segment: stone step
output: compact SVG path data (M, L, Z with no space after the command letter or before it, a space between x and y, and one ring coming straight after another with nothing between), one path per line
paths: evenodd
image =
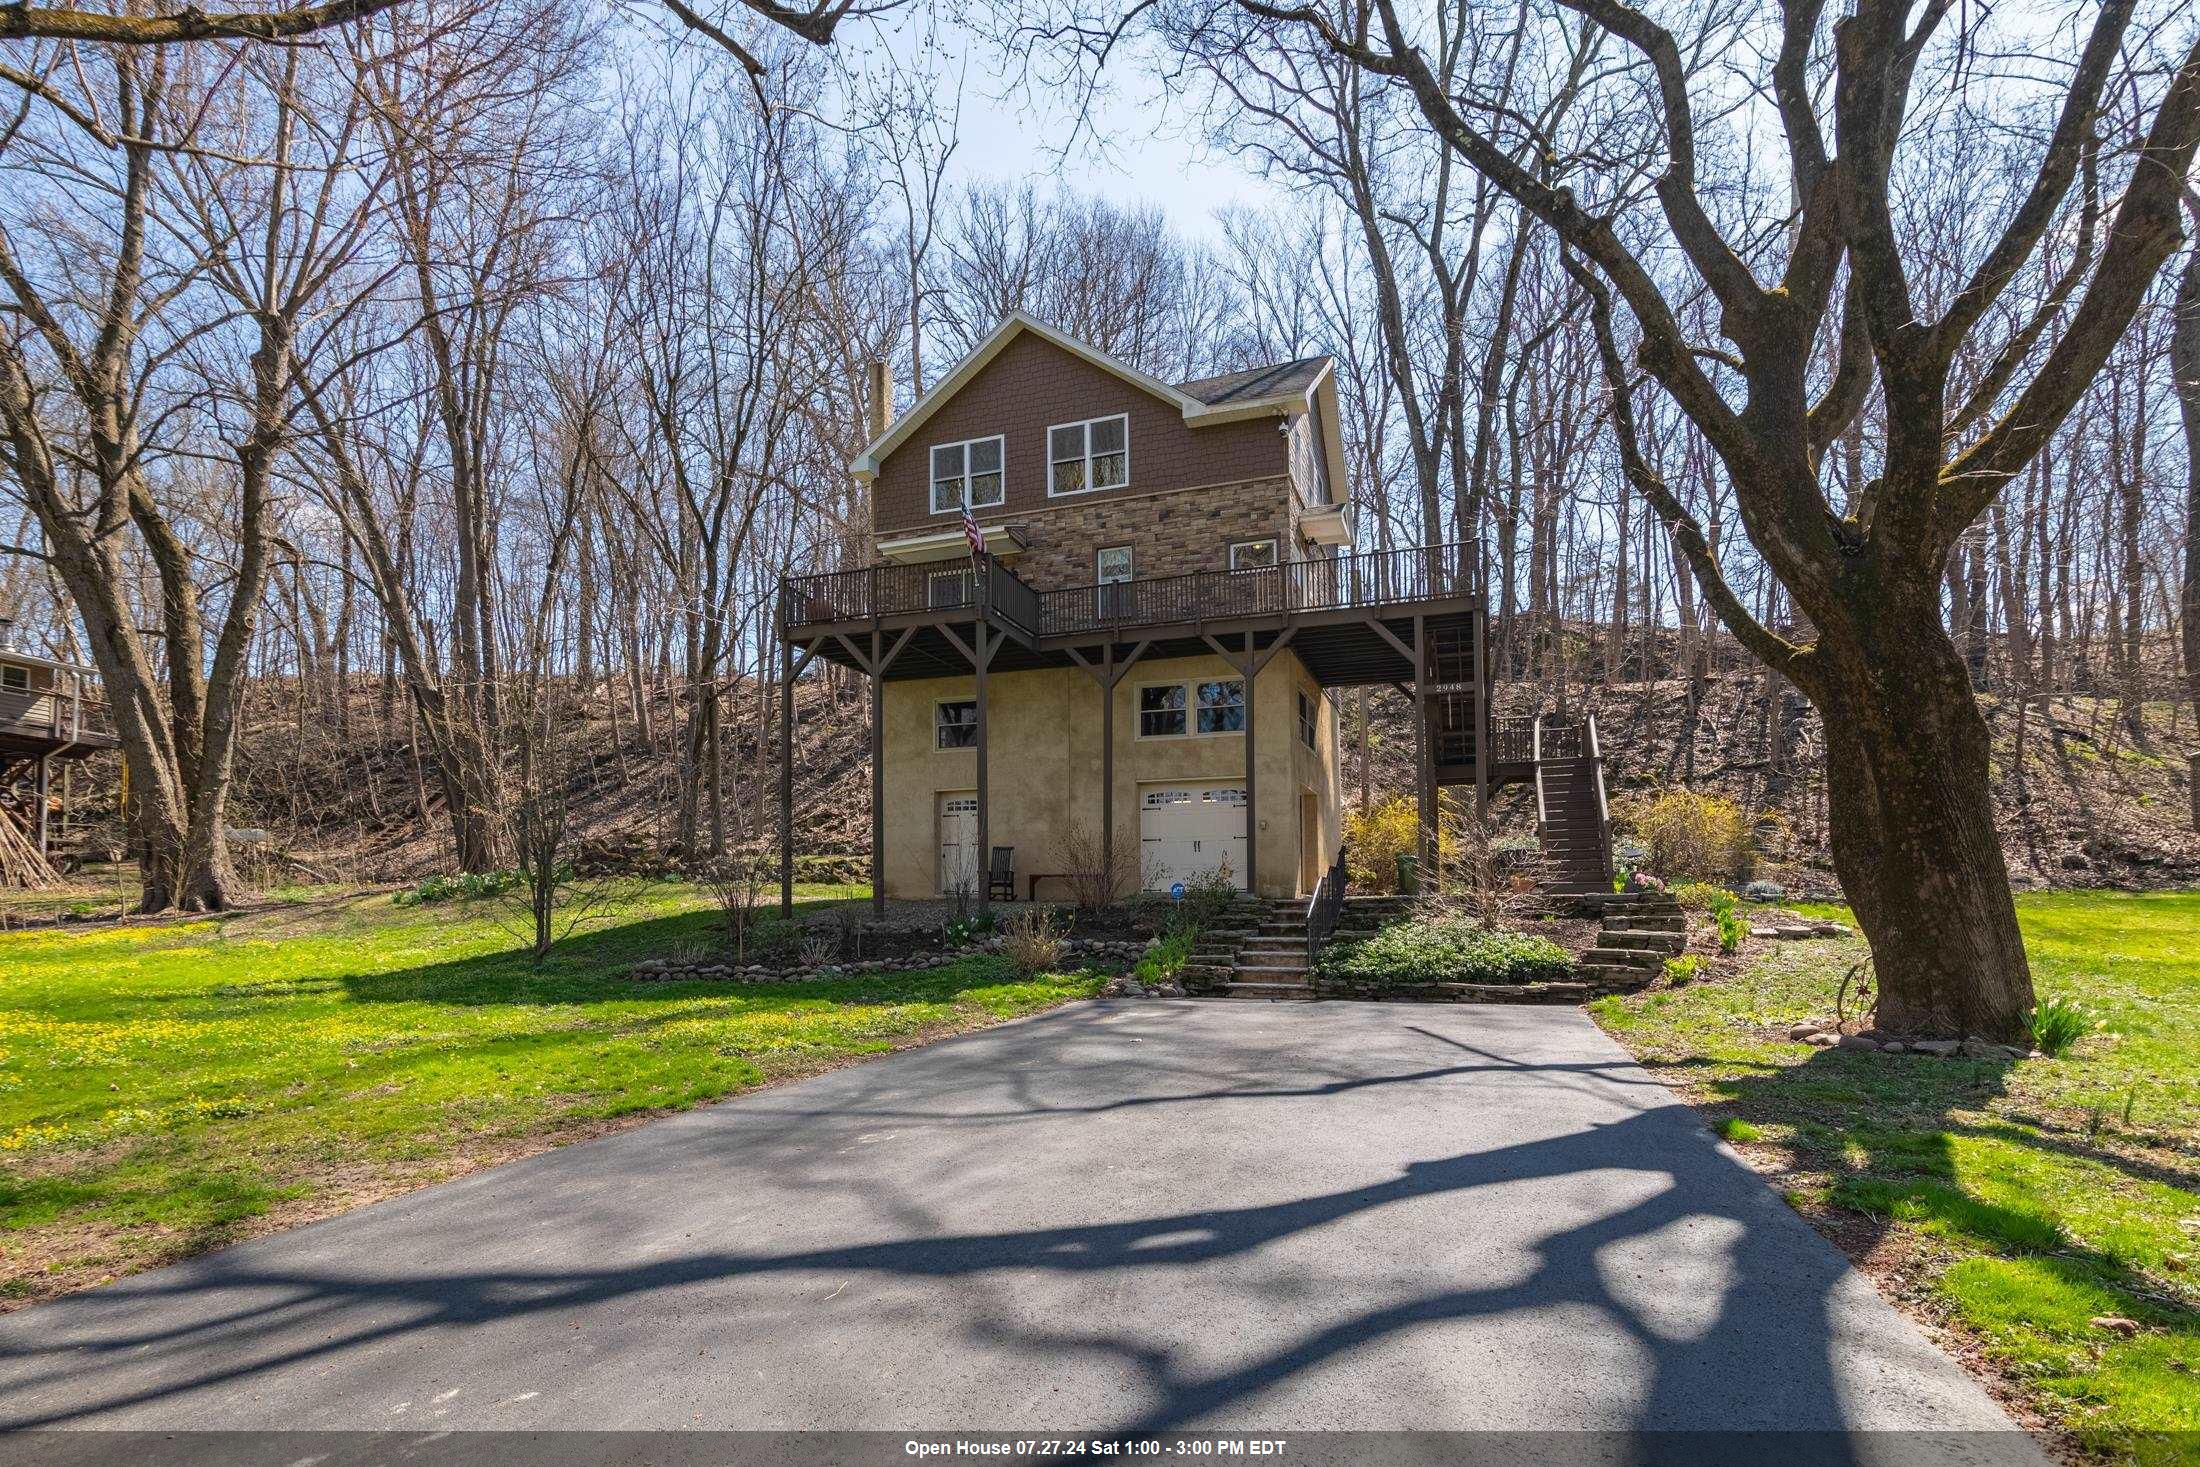
M1260 975L1264 978L1270 975L1292 975L1303 976L1310 970L1302 957L1296 962L1269 961L1257 962L1238 962L1232 971L1236 976Z
M1658 971L1635 966L1582 963L1576 966L1575 973L1581 980L1603 992L1615 991L1630 992L1638 990L1655 979Z
M1597 942L1600 947L1642 949L1676 954L1686 948L1685 934L1666 931L1619 929L1608 926L1600 931Z
M1232 981L1224 984L1216 991L1216 996L1230 999L1311 1000L1316 995L1308 984L1271 981Z
M1642 932L1662 932L1685 933L1687 926L1686 916L1645 913L1629 909L1618 917L1625 922L1627 930Z
M1585 952L1578 961L1581 965L1625 966L1655 970L1662 969L1663 955L1651 950L1595 947Z

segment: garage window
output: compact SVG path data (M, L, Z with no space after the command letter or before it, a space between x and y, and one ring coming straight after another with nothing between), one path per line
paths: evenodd
M1139 732L1141 737L1181 736L1187 732L1186 689L1182 683L1143 687L1140 691L1140 719Z
M936 705L936 748L943 750L974 747L976 740L976 704L974 700L942 701Z
M1245 686L1242 680L1230 679L1198 683L1198 731L1203 734L1239 732L1244 728L1244 706Z

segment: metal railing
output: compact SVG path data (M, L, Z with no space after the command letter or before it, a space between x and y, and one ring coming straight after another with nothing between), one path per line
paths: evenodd
M104 742L114 739L114 726L105 702L72 692L47 690L32 691L0 690L0 730L12 734L45 737L67 742L94 739Z
M1039 634L1044 637L1073 636L1091 632L1278 615L1301 611L1369 608L1471 595L1479 591L1480 561L1478 542L1468 541L1434 546L1368 552L1253 569L1200 572L1039 592Z
M975 617L983 613L1028 635L1035 635L1040 613L1037 593L999 561L989 556L976 566L966 561L873 565L852 570L791 576L781 582L780 620L784 629L862 621L883 617L929 612Z
M1334 862L1318 881L1307 910L1307 960L1309 980L1315 970L1321 946L1333 933L1342 912L1348 878L1345 846L1341 842Z

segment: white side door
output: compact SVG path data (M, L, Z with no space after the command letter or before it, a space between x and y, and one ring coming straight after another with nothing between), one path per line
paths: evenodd
M940 799L938 823L939 835L938 889L941 895L951 895L959 888L974 895L977 891L979 865L977 855L977 803L974 795L942 795Z
M1148 890L1168 891L1176 882L1191 883L1208 877L1226 861L1234 887L1245 889L1245 795L1241 785L1192 785L1148 788L1141 795L1142 876Z

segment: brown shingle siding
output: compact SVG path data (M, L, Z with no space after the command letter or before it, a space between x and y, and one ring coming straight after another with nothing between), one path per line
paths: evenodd
M1250 481L1270 482L1271 505L1257 513L1261 523L1285 518L1287 450L1279 419L1266 416L1196 428L1185 425L1179 408L1028 331L1011 341L882 462L872 487L874 528L880 536L953 527L956 517L930 513L929 457L932 445L1000 434L1006 438L1004 506L979 511L981 521L1037 526L1043 521L1075 522L1077 516L1044 513L1064 506L1141 505L1138 514L1156 514L1155 491L1180 490L1206 496L1210 486L1244 486ZM1050 426L1118 413L1129 417L1130 483L1124 488L1054 499L1047 494L1046 434ZM1245 537L1204 510L1168 508L1168 519L1180 524L1203 520L1220 540ZM1092 549L1123 539L1085 541L1074 585L1090 579ZM1113 515L1094 516L1095 533L1106 534ZM1243 495L1232 492L1231 503L1245 504ZM1151 573L1141 559L1140 576Z

